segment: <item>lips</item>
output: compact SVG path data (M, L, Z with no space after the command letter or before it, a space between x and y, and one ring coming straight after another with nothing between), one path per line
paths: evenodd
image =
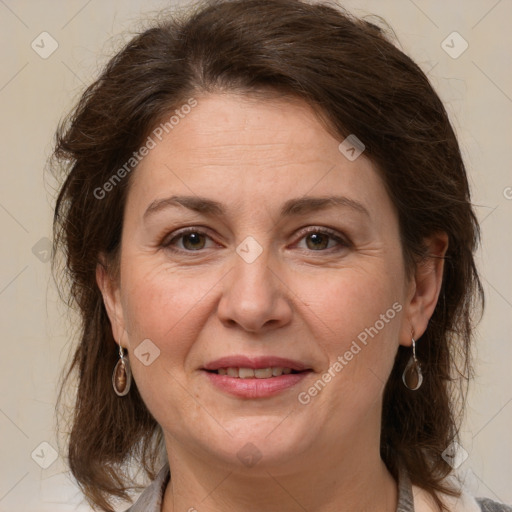
M272 368L277 368L288 369L294 372L301 372L309 369L306 365L299 361L289 359L280 357L268 356L263 356L251 358L246 356L241 356L235 355L221 358L205 364L204 369L208 371L217 371L230 368L241 369L247 369L258 370ZM291 373L287 371L282 373Z
M285 358L269 356L252 358L245 356L228 356L209 362L202 368L209 380L214 386L223 391L241 398L262 398L272 396L292 387L302 380L302 379L313 370L301 362Z

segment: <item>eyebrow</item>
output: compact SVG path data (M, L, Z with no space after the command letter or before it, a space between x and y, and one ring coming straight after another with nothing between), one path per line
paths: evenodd
M304 197L287 200L281 208L280 217L290 217L297 216L337 207L349 208L370 217L368 210L364 207L362 203L344 196L327 196L323 197ZM184 207L198 213L209 216L216 216L221 217L226 215L226 207L221 203L204 197L194 196L180 196L174 195L170 197L153 201L146 210L143 216L145 219L163 210L173 207Z

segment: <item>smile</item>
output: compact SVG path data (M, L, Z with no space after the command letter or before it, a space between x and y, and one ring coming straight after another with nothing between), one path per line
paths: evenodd
M241 377L239 371L244 369L233 368L238 371L238 376L223 375L215 371L207 371L203 372L210 384L215 389L229 395L244 399L260 399L267 398L284 393L294 387L305 378L313 372L309 370L279 375L270 377L260 377L252 376Z
M294 373L298 373L298 372L288 367L278 367L271 367L252 369L254 368L234 367L220 368L215 371L213 371L219 375L226 375L233 378L248 379L253 378L262 379L266 379Z

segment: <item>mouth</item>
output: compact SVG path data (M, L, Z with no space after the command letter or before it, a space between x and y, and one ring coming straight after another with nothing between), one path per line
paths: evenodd
M289 367L285 367L273 366L275 367L258 368L232 367L219 368L216 370L206 370L211 373L215 373L219 375L226 375L233 378L248 379L256 378L257 379L267 379L284 375L302 373Z
M273 396L293 387L314 370L312 368L298 361L277 357L260 357L252 358L244 356L228 356L208 363L202 368L211 384L222 391L240 398L263 398Z
M214 372L220 375L226 375L236 378L258 378L265 379L309 370L312 369L300 361L276 356L265 356L251 357L240 355L221 357L204 365L203 369L209 372Z

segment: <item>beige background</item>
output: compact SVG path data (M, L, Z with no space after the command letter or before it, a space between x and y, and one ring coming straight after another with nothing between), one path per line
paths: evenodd
M59 374L69 350L69 314L59 302L51 278L47 254L53 196L51 180L44 184L43 169L49 153L56 124L115 48L137 28L140 16L171 4L163 1L119 0L104 2L97 0L0 0L0 33L2 64L0 71L0 101L2 133L0 211L2 242L0 252L0 308L1 322L0 397L0 512L89 510L66 475L62 448L59 455L54 429L54 403ZM512 252L512 179L511 166L512 68L510 61L512 4L509 0L390 0L349 0L343 4L357 14L375 13L384 17L394 29L404 49L426 70L443 100L447 103L469 169L475 202L483 230L483 247L479 254L479 264L487 294L487 310L479 329L477 378L471 390L462 446L470 454L458 469L473 492L512 504L511 468L512 452L512 274L509 256ZM442 48L442 42L456 30L470 46L457 58L453 58ZM38 36L45 30L58 42L58 49L45 60L30 47L34 39L41 53L51 48L48 36ZM463 41L452 35L446 40L452 54L461 50ZM40 37L46 37L43 50Z

